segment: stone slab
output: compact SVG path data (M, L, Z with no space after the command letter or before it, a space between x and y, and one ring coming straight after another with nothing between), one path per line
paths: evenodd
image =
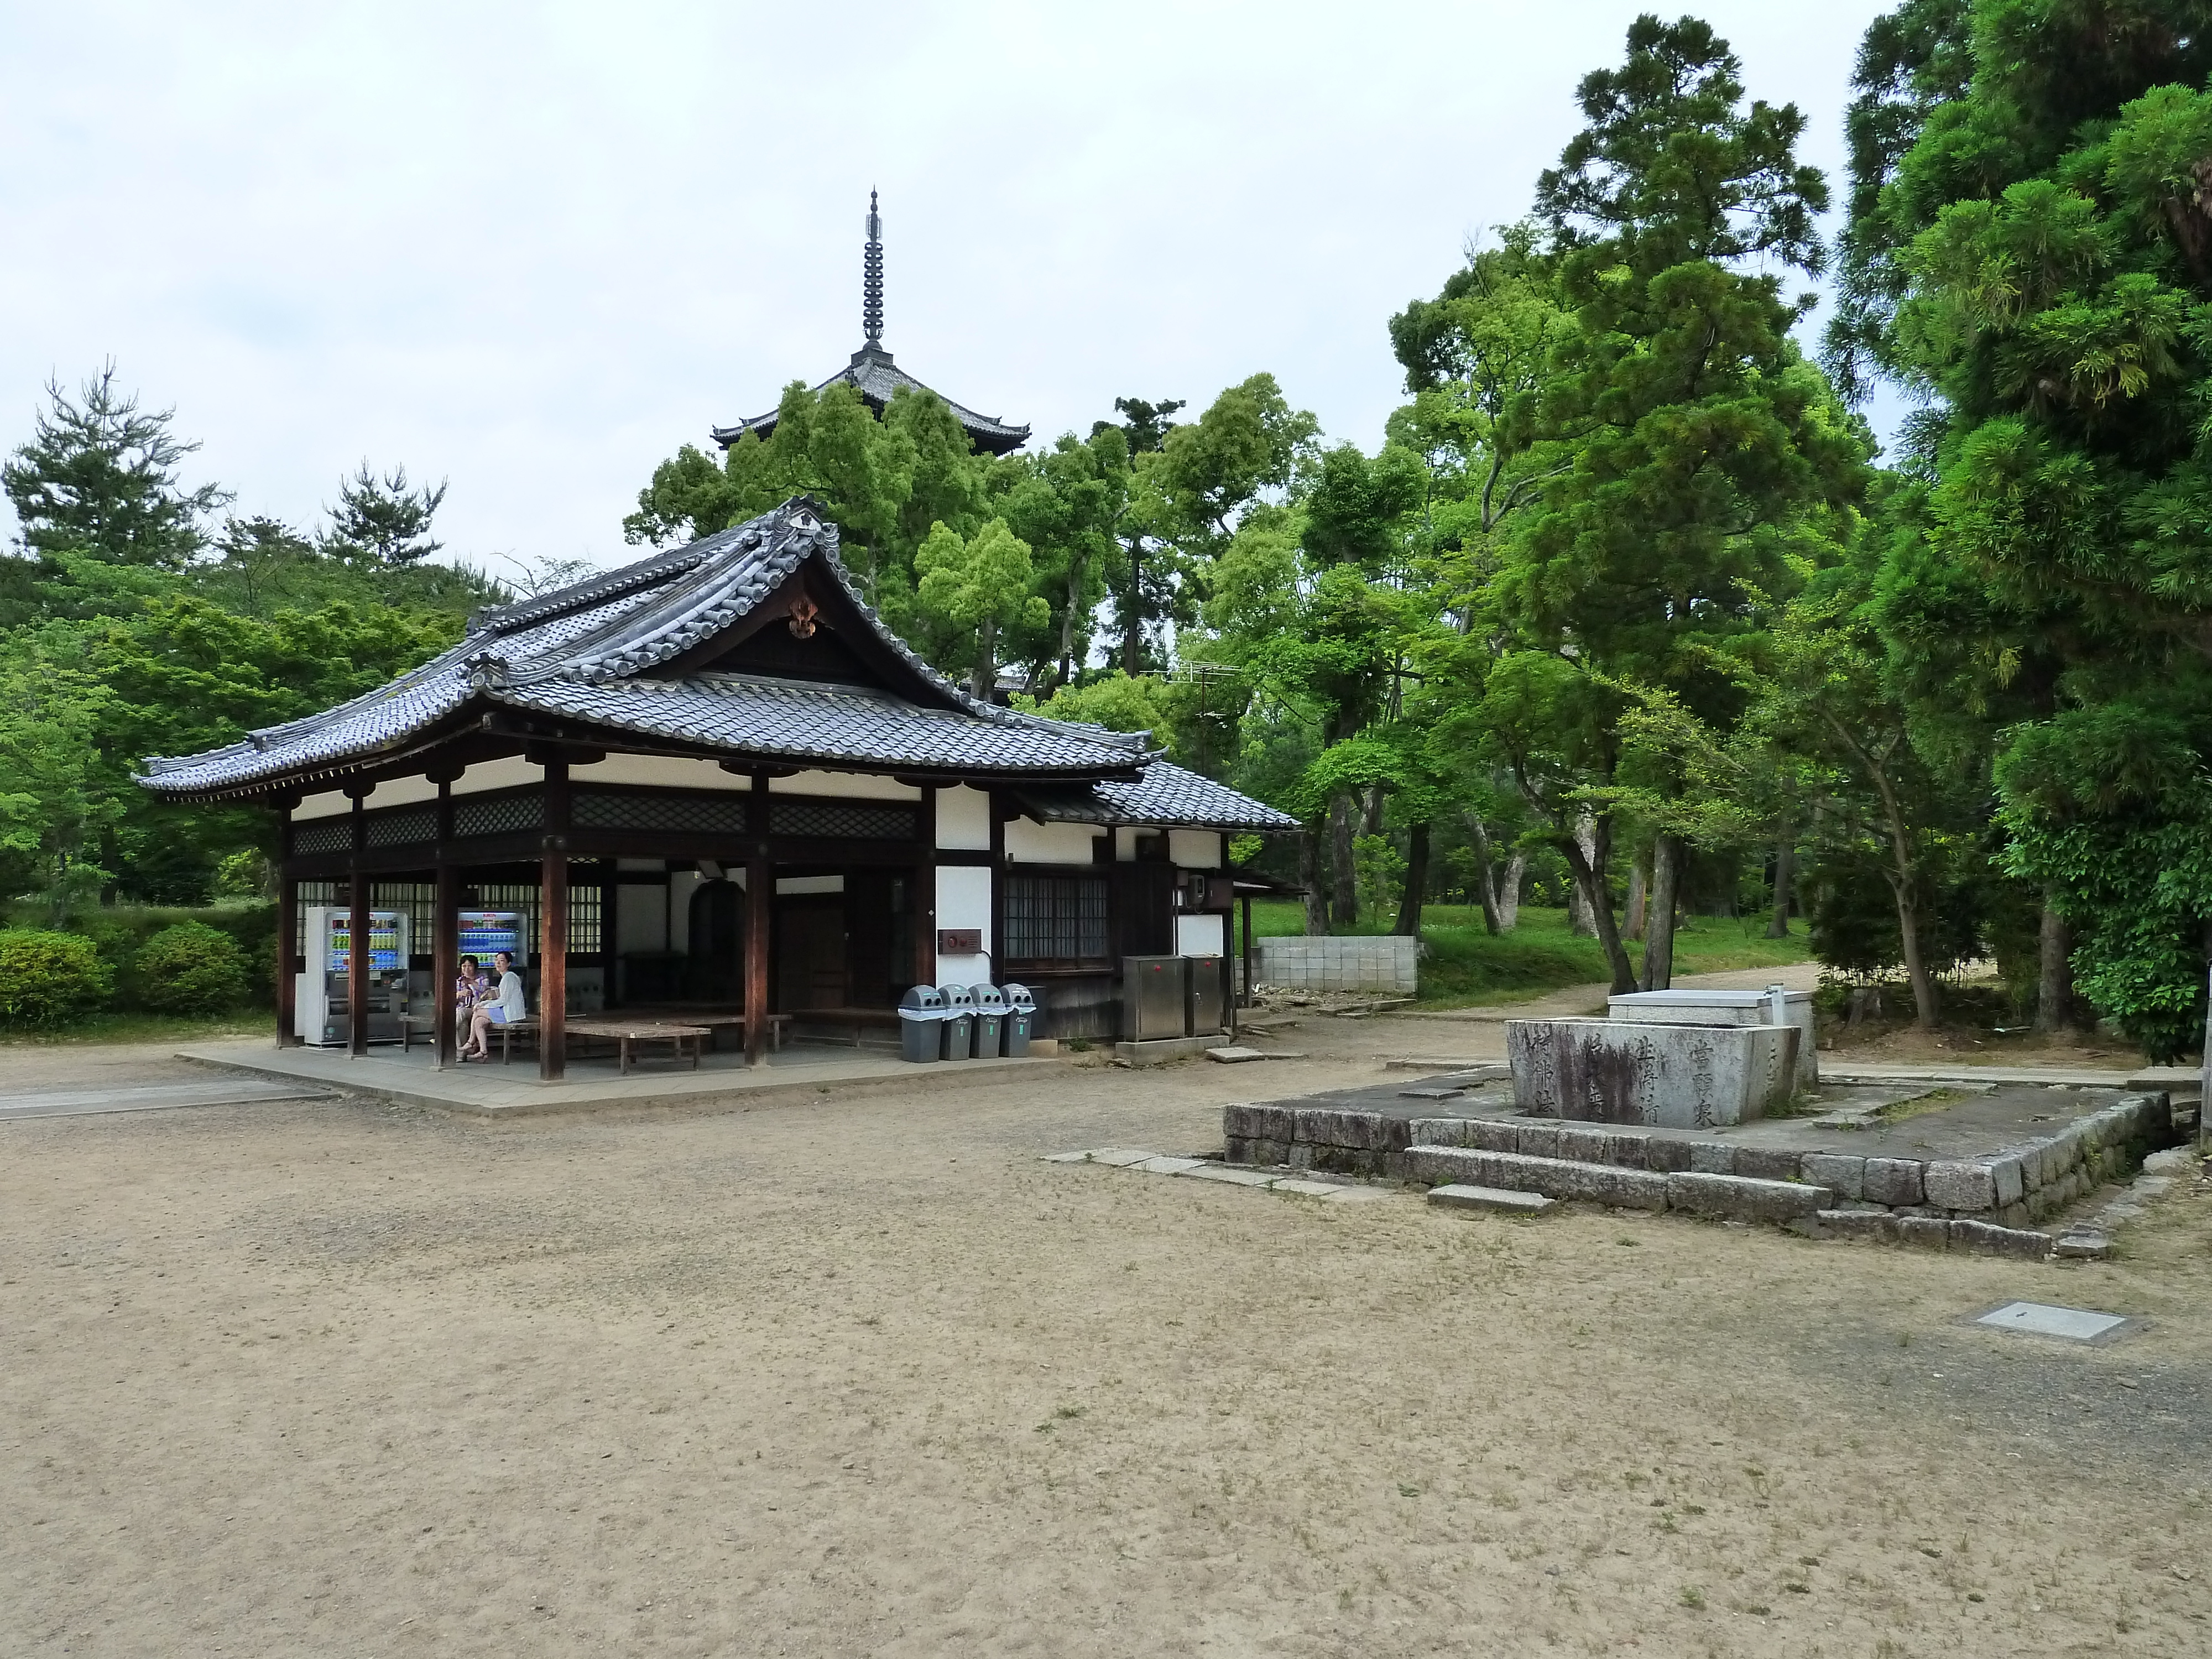
M1668 1207L1730 1218L1789 1223L1813 1218L1820 1211L1832 1206L1832 1194L1825 1188L1792 1182L1686 1172L1666 1176Z
M1812 993L1776 988L1767 990L1698 989L1689 988L1616 994L1607 998L1607 1018L1616 1020L1678 1024L1731 1025L1785 1024L1798 1032L1794 1059L1795 1090L1802 1091L1817 1087L1820 1083ZM1774 1018L1773 1000L1778 991L1784 1004L1782 1019Z
M1274 1180L1270 1189L1275 1192L1322 1198L1331 1197L1346 1189L1338 1184L1303 1178L1292 1177Z
M1152 1152L1109 1148L1093 1151L1086 1155L1090 1161L1114 1167L1128 1167L1144 1163L1160 1156Z
M1157 1160L1156 1163L1176 1162L1183 1164L1178 1170L1164 1172L1178 1174L1186 1177L1249 1187L1270 1186L1278 1177L1261 1171L1197 1160ZM1152 1170L1154 1165L1141 1166Z
M1432 1188L1427 1195L1429 1202L1441 1206L1539 1216L1558 1208L1557 1200L1540 1194L1457 1183Z
M1863 1199L1866 1159L1843 1154L1808 1153L1801 1159L1801 1170L1806 1182L1832 1188L1840 1199L1856 1200Z
M1785 1103L1794 1091L1795 1029L1762 1025L1719 1026L1565 1018L1507 1020L1504 1031L1516 1103L1522 1109L1572 1121L1689 1129L1707 1128L1757 1120Z
M1951 1211L1979 1212L1995 1208L1996 1201L1996 1183L1991 1166L1976 1160L1946 1159L1931 1162L1925 1168L1923 1179L1926 1203Z
M1178 1175L1194 1172L1205 1165L1206 1160L1169 1156L1161 1156L1148 1158L1132 1166L1143 1172L1166 1175Z
M88 1091L40 1091L0 1096L0 1121L65 1115L99 1115L198 1106L269 1103L331 1098L330 1091L315 1086L233 1077L202 1082L170 1083Z
M1093 1155L1085 1150L1044 1156L1040 1161L1060 1164L1088 1163L1093 1161Z
M1865 1159L1863 1165L1863 1196L1870 1200L1892 1206L1916 1205L1923 1201L1923 1164L1919 1160L1873 1158Z
M1463 1088L1448 1085L1420 1085L1397 1091L1399 1098L1434 1101L1446 1101L1462 1098L1468 1091Z
M2014 1302L1978 1316L1974 1322L1992 1328L2088 1342L2117 1331L2129 1322L2124 1316L2026 1302Z
M1380 1200L1390 1195L1386 1192L1375 1188L1364 1186L1347 1186L1336 1188L1327 1195L1322 1201L1337 1203L1358 1203Z

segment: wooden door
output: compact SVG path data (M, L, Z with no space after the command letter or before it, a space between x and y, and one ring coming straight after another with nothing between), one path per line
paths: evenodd
M793 896L778 901L775 939L778 1011L788 1012L806 1009L841 1008L849 1005L844 898L843 895Z

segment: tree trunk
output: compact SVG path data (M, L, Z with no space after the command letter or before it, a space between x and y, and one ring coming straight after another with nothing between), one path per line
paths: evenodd
M1649 912L1640 988L1646 991L1670 989L1674 927L1682 846L1679 837L1663 835L1656 838L1651 850L1652 872L1649 899Z
M1486 830L1478 813L1468 811L1463 814L1477 861L1477 891L1486 933L1493 937L1503 932L1498 894L1495 884L1492 852Z
M1369 837L1382 834L1382 820L1384 790L1379 784L1370 787L1365 800L1364 823L1361 834Z
M981 625L978 645L979 654L971 674L970 694L980 701L989 701L995 686L995 620L987 617Z
M1936 987L1923 961L1917 925L1917 906L1909 880L1891 879L1899 924L1902 951L1915 1003L1917 1027L1925 1032L1933 1032L1936 1025L1937 1010Z
M1122 666L1126 676L1137 678L1142 671L1143 616L1141 579L1141 539L1133 538L1129 544L1129 582L1122 647Z
M2074 995L2070 966L2071 934L2069 927L2046 894L2040 917L2039 976L2037 1005L2033 1024L2035 1031L2049 1034L2063 1030L2072 1023Z
M1517 850L1508 858L1498 890L1498 903L1500 931L1511 932L1517 927L1517 914L1526 869L1527 855Z
M1408 854L1405 890L1394 932L1401 936L1419 938L1428 870L1430 838L1430 826L1425 821L1411 825L1408 834Z
M1577 870L1577 881L1569 896L1569 924L1571 933L1583 936L1597 937L1598 928L1589 890L1583 876L1595 863L1595 821L1592 815L1585 814L1577 820L1573 839L1583 857L1578 865L1571 852L1570 861Z
M1358 921L1358 904L1353 852L1353 805L1349 797L1340 793L1330 805L1332 928L1348 929Z
M1607 885L1610 847L1610 822L1605 818L1585 817L1564 850L1611 969L1613 992L1621 994L1637 989L1637 977L1618 930Z
M1323 936L1328 932L1326 896L1321 876L1320 832L1316 825L1303 826L1297 838L1298 879L1304 888L1304 931L1308 936Z
M1641 940L1644 936L1650 854L1647 854L1638 858L1632 866L1626 903L1625 937L1631 940Z
M1068 597L1061 623L1054 691L1069 684L1073 677L1073 653L1076 620L1079 609L1085 568L1082 560L1071 557L1068 580Z
M1788 937L1794 878L1794 844L1788 812L1785 809L1776 850L1772 909L1765 935L1768 939L1779 939Z

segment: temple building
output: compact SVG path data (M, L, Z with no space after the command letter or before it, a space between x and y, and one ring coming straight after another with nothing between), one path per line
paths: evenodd
M884 273L881 220L875 191L872 191L864 256L863 289L863 346L853 354L849 364L811 389L816 394L841 381L851 385L879 418L898 390L932 391L895 364L892 355L883 348L884 315ZM933 392L960 422L977 451L1001 456L1026 443L1031 428L979 414L951 398ZM779 420L776 411L730 426L712 428L712 438L726 449L750 431L764 440L772 434Z
M465 928L506 915L528 967L541 1078L564 1074L569 1018L623 1009L720 1010L757 1064L771 1025L896 1026L892 1009L908 984L1023 981L1038 994L1042 1036L1120 1036L1125 957L1222 955L1229 945L1230 835L1294 830L1287 816L1166 761L1145 737L1046 719L975 699L918 658L864 602L840 560L837 528L803 496L750 521L549 594L479 613L459 644L386 686L323 713L194 757L146 761L140 783L167 799L264 805L282 823L280 938L293 943L279 981L278 1042L337 1042L362 1054L381 1021L432 1038L441 1065L454 1051L454 976ZM355 906L393 918L383 937L309 933ZM331 1008L302 1006L333 985Z

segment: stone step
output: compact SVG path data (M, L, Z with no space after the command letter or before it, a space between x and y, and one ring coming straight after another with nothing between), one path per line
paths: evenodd
M1538 1193L1517 1191L1470 1184L1455 1183L1436 1187L1427 1194L1428 1201L1441 1206L1530 1215L1543 1214L1559 1208L1557 1200Z
M1818 1212L1836 1202L1832 1189L1806 1183L1686 1171L1662 1172L1509 1152L1416 1145L1405 1153L1407 1179L1438 1185L1468 1184L1535 1193L1552 1198L1656 1211L1674 1210L1729 1218L1811 1226Z

